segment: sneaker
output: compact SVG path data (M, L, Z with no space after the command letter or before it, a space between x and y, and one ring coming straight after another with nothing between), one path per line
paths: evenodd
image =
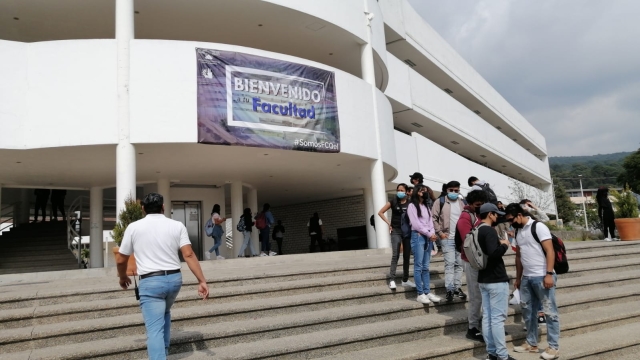
M431 293L426 294L426 295L431 302L435 303L439 303L441 300L441 298Z
M498 360L498 357L494 355L488 354L486 358L486 360Z
M517 359L513 358L510 354L506 360L515 360Z
M526 341L523 345L514 347L514 351L518 353L538 353L538 347L536 346L531 346Z
M404 281L400 284L404 287L410 287L414 288L416 287L415 283L414 283L410 281Z
M461 288L458 288L455 292L454 290L454 295L461 299L466 299L467 297L467 295L463 292Z
M236 257L240 258L244 258L246 256L242 255L239 255Z
M391 280L389 283L389 288L393 290L397 289L396 288L396 284L395 281Z
M468 330L465 338L475 341L483 342L484 344L484 339L481 333L478 329L474 327L475 328L469 329Z
M225 258L219 255L215 258L218 260L224 260Z
M547 360L555 359L559 358L559 350L554 349L549 347L541 354L541 358Z
M263 252L258 256L262 257L266 257L269 256L265 253Z
M446 299L446 302L452 302L454 298L454 292L452 291L447 291L445 299Z
M546 325L546 318L544 314L539 314L538 317L538 324L541 325Z
M604 241L611 242L612 240L612 239L608 237L604 239Z
M209 252L205 252L205 254L204 255L206 260L211 260L211 253Z
M428 305L432 305L431 301L429 299L426 295L422 294L423 295L418 295L416 301L420 303Z
M278 255L276 252L270 251L269 256L274 256Z

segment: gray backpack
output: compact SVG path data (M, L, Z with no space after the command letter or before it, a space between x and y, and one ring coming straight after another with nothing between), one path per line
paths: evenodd
M485 269L488 261L488 257L482 250L479 244L478 239L478 231L480 227L485 226L489 226L483 222L478 225L478 226L473 228L466 236L464 240L463 246L463 250L466 256L471 267L476 270L481 270Z

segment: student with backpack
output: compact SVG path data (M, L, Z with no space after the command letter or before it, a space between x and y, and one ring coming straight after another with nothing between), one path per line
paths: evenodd
M237 256L240 258L245 257L245 251L248 245L249 246L252 258L258 255L251 242L252 227L255 224L252 217L251 208L245 208L242 216L241 216L236 228L239 231L243 234L243 243L239 251Z
M441 301L439 297L430 292L430 277L429 268L431 255L431 251L437 238L434 230L432 216L428 206L427 207L428 192L427 187L423 185L416 185L411 200L411 204L407 207L407 212L411 225L411 247L414 254L414 278L418 295L416 300L423 304L428 304L437 303Z
M473 230L477 246L482 253L482 259L477 263L479 289L482 297L482 308L483 312L482 327L482 332L488 354L488 359L513 359L507 352L504 325L507 318L509 291L509 278L506 271L503 258L510 246L508 239L499 237L494 227L497 223L498 217L504 215L493 203L485 203L480 208L480 215L481 223ZM465 253L467 250L468 243L465 239ZM476 260L476 256L471 256ZM467 254L468 259L470 254Z
M468 179L468 184L472 191L475 190L481 190L485 192L487 197L487 202L497 205L498 201L497 197L495 193L491 188L489 184L482 180L479 180L477 177L473 176Z
M441 244L444 257L444 267L446 294L446 302L453 302L454 296L465 300L467 296L461 289L462 283L461 283L463 271L461 257L461 253L456 250L455 243L455 228L460 217L466 205L466 201L460 195L460 183L456 181L450 181L446 186L445 196L438 199L434 204L432 210L432 214L435 231Z
M461 258L466 276L468 299L468 329L466 337L471 340L485 342L480 330L481 326L482 310L481 312L482 300L478 282L478 271L470 266L468 259L463 251L463 242L472 229L480 224L479 214L481 206L486 202L486 193L480 190L476 190L468 193L466 197L468 204L464 209L457 223L456 228L455 242L457 251L461 253Z
M409 271L411 251L411 237L409 232L403 236L402 223L403 217L407 223L406 212L410 202L409 197L407 197L407 185L401 182L396 189L396 195L391 201L386 203L380 210L378 214L383 221L388 224L391 237L392 256L389 277L389 289L396 289L396 283L395 283L397 264L399 259L399 255L402 247L403 257L403 277L401 285L404 287L417 287L414 283L409 280ZM385 214L390 208L392 212L391 222L388 220Z
M271 226L275 223L275 219L270 211L270 205L267 203L265 203L261 212L256 215L255 220L255 226L259 231L259 240L261 243L261 257L270 256L275 256L279 254L270 250L270 232Z
M560 326L555 294L555 288L557 280L557 272L562 273L568 271L564 246L561 241L552 235L546 225L531 218L530 214L522 208L520 204L514 203L508 205L505 211L506 217L516 230L516 278L513 285L520 291L522 314L526 321L527 335L524 345L513 348L517 352L538 353L538 324L537 317L533 315L542 304L546 319L547 327L547 341L549 346L540 356L547 360L559 358L559 348Z
M212 248L204 254L206 260L211 260L211 253L215 251L217 260L224 260L225 258L220 255L219 248L222 243L222 238L224 231L221 225L226 222L226 218L222 218L220 215L220 205L216 203L213 207L210 220L206 223L206 232L208 236L212 236L214 240L214 244Z

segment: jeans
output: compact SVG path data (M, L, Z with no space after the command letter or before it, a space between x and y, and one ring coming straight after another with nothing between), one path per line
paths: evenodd
M166 359L170 343L171 314L170 309L174 302L179 292L182 285L182 277L181 273L178 273L165 276L158 276L146 278L140 281L139 285L140 301L140 305L146 328L148 355L150 360L162 360Z
M217 224L214 228L212 236L214 239L214 246L207 252L211 253L215 251L216 256L220 256L219 247L221 246L222 242L222 236L223 232L221 227ZM221 228L218 231L217 227Z
M267 226L267 228L259 230L259 237L261 244L261 250L268 255L270 251L270 241L269 237L270 233L270 230Z
M553 277L554 285L551 289L545 289L543 283L544 277L531 277L523 276L520 285L521 307L527 330L527 343L532 346L537 346L538 330L537 314L535 312L539 309L541 304L545 315L547 326L547 341L549 346L554 349L558 350L559 346L560 328L558 312L555 299L555 285L557 281L557 277L554 273Z
M481 329L482 307L482 297L478 282L478 271L471 267L469 263L463 260L467 282L467 292L469 329Z
M277 244L278 248L278 254L283 256L282 247L283 238L276 237L275 240Z
M409 271L411 251L411 238L407 238L403 239L401 230L393 229L391 235L392 257L390 267L390 279L394 281L396 276L396 271L400 253L400 248L402 244L403 250L403 276L402 281L404 282L408 281L409 275Z
M501 359L507 359L509 355L507 349L504 329L504 325L507 318L509 291L509 282L502 282L500 283L480 283L479 286L482 298L482 308L484 315L482 321L482 332L486 345L487 353L496 356Z
M418 295L428 294L430 291L430 275L429 270L431 251L434 245L432 241L425 236L416 231L412 231L411 241L411 245L414 255L414 279Z
M454 291L462 287L461 281L463 272L462 265L461 254L455 250L455 240L448 240L441 240L444 259L445 286L447 291Z
M64 220L66 217L66 216L64 208L64 202L52 202L51 207L53 218L57 220L58 216L58 210L60 210L63 218Z
M321 234L313 234L315 235L310 235L311 242L310 243L310 253L314 253L316 251L315 244L317 242L320 248L320 252L325 252L324 241Z
M244 238L243 243L238 253L238 256L244 256L247 246L249 246L251 253L252 257L257 255L257 253L254 249L253 245L251 242L251 231L245 231L243 232L243 236Z

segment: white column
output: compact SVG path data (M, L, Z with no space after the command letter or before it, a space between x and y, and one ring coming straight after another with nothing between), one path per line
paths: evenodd
M242 182L238 181L232 182L230 187L231 195L231 209L232 215L233 237L233 257L237 257L243 242L243 234L238 231L236 227L240 218L243 213L243 201Z
M251 188L248 194L247 202L249 207L253 211L257 213L259 209L258 208L258 204L257 189ZM260 248L259 237L259 231L255 228L251 235L251 242L256 250L259 252Z
M103 244L103 189L100 187L91 187L90 190L90 264L91 268L97 268L104 267Z
M118 141L116 159L116 205L118 215L124 206L125 199L130 196L135 199L136 193L136 154L134 146L130 143L129 106L130 40L134 38L134 0L116 0L116 24L117 58L118 132Z
M170 181L167 179L159 179L157 182L158 193L163 196L164 202L164 213L167 218L171 218L171 211L172 207L171 202L170 185Z
M373 202L373 193L371 188L364 188L363 191L364 202L365 212L365 220L368 244L368 249L373 249L377 248L377 241L376 232L378 228L376 223L376 230L370 224L370 216L376 213L374 209Z

